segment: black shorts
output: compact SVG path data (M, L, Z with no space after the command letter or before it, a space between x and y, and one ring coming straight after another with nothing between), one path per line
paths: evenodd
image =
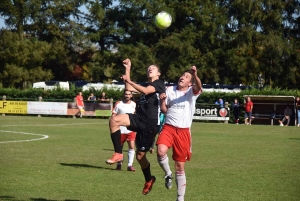
M136 149L139 151L144 152L150 151L149 150L153 143L157 134L159 131L159 125L150 125L147 120L147 118L144 118L137 114L128 114L129 116L130 122L130 126L126 127L130 130L136 132L136 137L135 141L136 145Z

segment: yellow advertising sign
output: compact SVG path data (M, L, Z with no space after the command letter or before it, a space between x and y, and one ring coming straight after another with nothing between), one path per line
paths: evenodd
M27 114L27 101L0 101L0 113L9 114L9 113L14 114Z

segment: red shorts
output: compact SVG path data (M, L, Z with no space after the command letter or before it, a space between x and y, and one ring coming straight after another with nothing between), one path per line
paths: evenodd
M121 134L121 144L124 144L125 141L128 141L126 142L131 141L135 141L136 133L137 132L131 132L127 134Z
M169 148L173 147L173 154L172 156L173 160L180 162L185 162L190 160L192 152L191 151L191 136L190 129L188 128L177 128L173 126L166 124L165 124L162 129L162 130L158 136L158 138L156 144L163 144L167 146Z

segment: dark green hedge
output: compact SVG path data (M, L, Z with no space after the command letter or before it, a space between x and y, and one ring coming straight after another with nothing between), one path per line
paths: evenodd
M25 89L25 90L10 88L0 88L0 100L5 95L7 100L38 100L38 97L42 97L43 102L44 101L49 101L66 102L73 101L77 94L81 91L82 91L82 88L77 88L71 87L71 89L69 90L64 90L59 88L57 89L44 91L43 89ZM121 90L115 90L103 88L102 90L96 90L92 89L88 91L83 91L83 96L85 100L87 99L89 95L93 92L97 97L101 96L103 91L106 92L107 97L117 100L121 99L123 91Z
M45 91L41 89L26 89L24 90L12 88L0 88L0 100L5 95L7 100L37 100L40 95L44 101L69 101L74 99L78 93L78 92L82 91L82 88L71 87L69 91L58 88L59 89ZM235 99L233 98L238 98L239 102L243 104L243 95L265 95L296 96L300 96L300 90L287 90L289 89L284 90L277 88L273 89L269 88L264 88L261 90L253 88L254 89L248 89L244 90L239 93L218 93L220 92L202 93L199 99L198 97L197 103L204 104L213 104L218 98L222 98L226 102L230 103ZM104 88L100 90L96 90L92 89L88 91L83 91L83 95L86 100L92 91L97 97L100 97L102 92L104 91L108 97L113 99L116 101L122 99L123 90L116 90Z
M41 89L28 89L24 90L12 88L0 88L0 100L5 94L6 100L33 101L37 101L39 96L41 96L43 101L69 102L74 100L78 92L82 91L82 88L71 87L68 91L57 88L59 89L45 91ZM218 98L223 98L224 102L228 102L230 107L231 102L236 98L238 98L240 104L244 103L243 96L246 95L262 95L295 96L300 96L300 90L284 90L277 88L273 89L269 88L263 88L262 90L256 89L250 89L244 90L239 93L220 93L216 92L208 93L203 92L198 99L196 104L214 104ZM115 90L104 88L101 90L96 90L92 89L88 91L83 91L83 95L86 100L92 91L97 97L100 97L102 92L106 92L107 97L112 98L115 102L122 99L123 90ZM241 120L243 119L241 114Z

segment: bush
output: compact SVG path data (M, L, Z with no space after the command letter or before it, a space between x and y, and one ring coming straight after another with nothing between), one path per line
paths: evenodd
M45 91L41 89L32 89L34 88L24 90L12 88L0 88L0 100L5 95L7 99L34 99L38 100L39 95L40 96L48 101L53 100L59 101L60 100L73 100L80 91L82 91L82 88L71 87L70 90L66 90L59 88L52 90ZM277 88L273 89L265 86L262 90L253 88L244 90L238 93L233 93L205 92L201 94L196 103L203 104L214 104L218 98L222 98L226 102L230 103L237 97L240 104L244 103L243 96L246 95L265 95L296 96L300 96L300 90L287 90L289 89L284 90ZM86 100L90 93L94 93L97 97L101 97L103 90L108 97L113 99L114 101L121 100L123 96L123 90L117 89L108 89L104 87L100 90L91 89L88 91L83 91L83 95Z

